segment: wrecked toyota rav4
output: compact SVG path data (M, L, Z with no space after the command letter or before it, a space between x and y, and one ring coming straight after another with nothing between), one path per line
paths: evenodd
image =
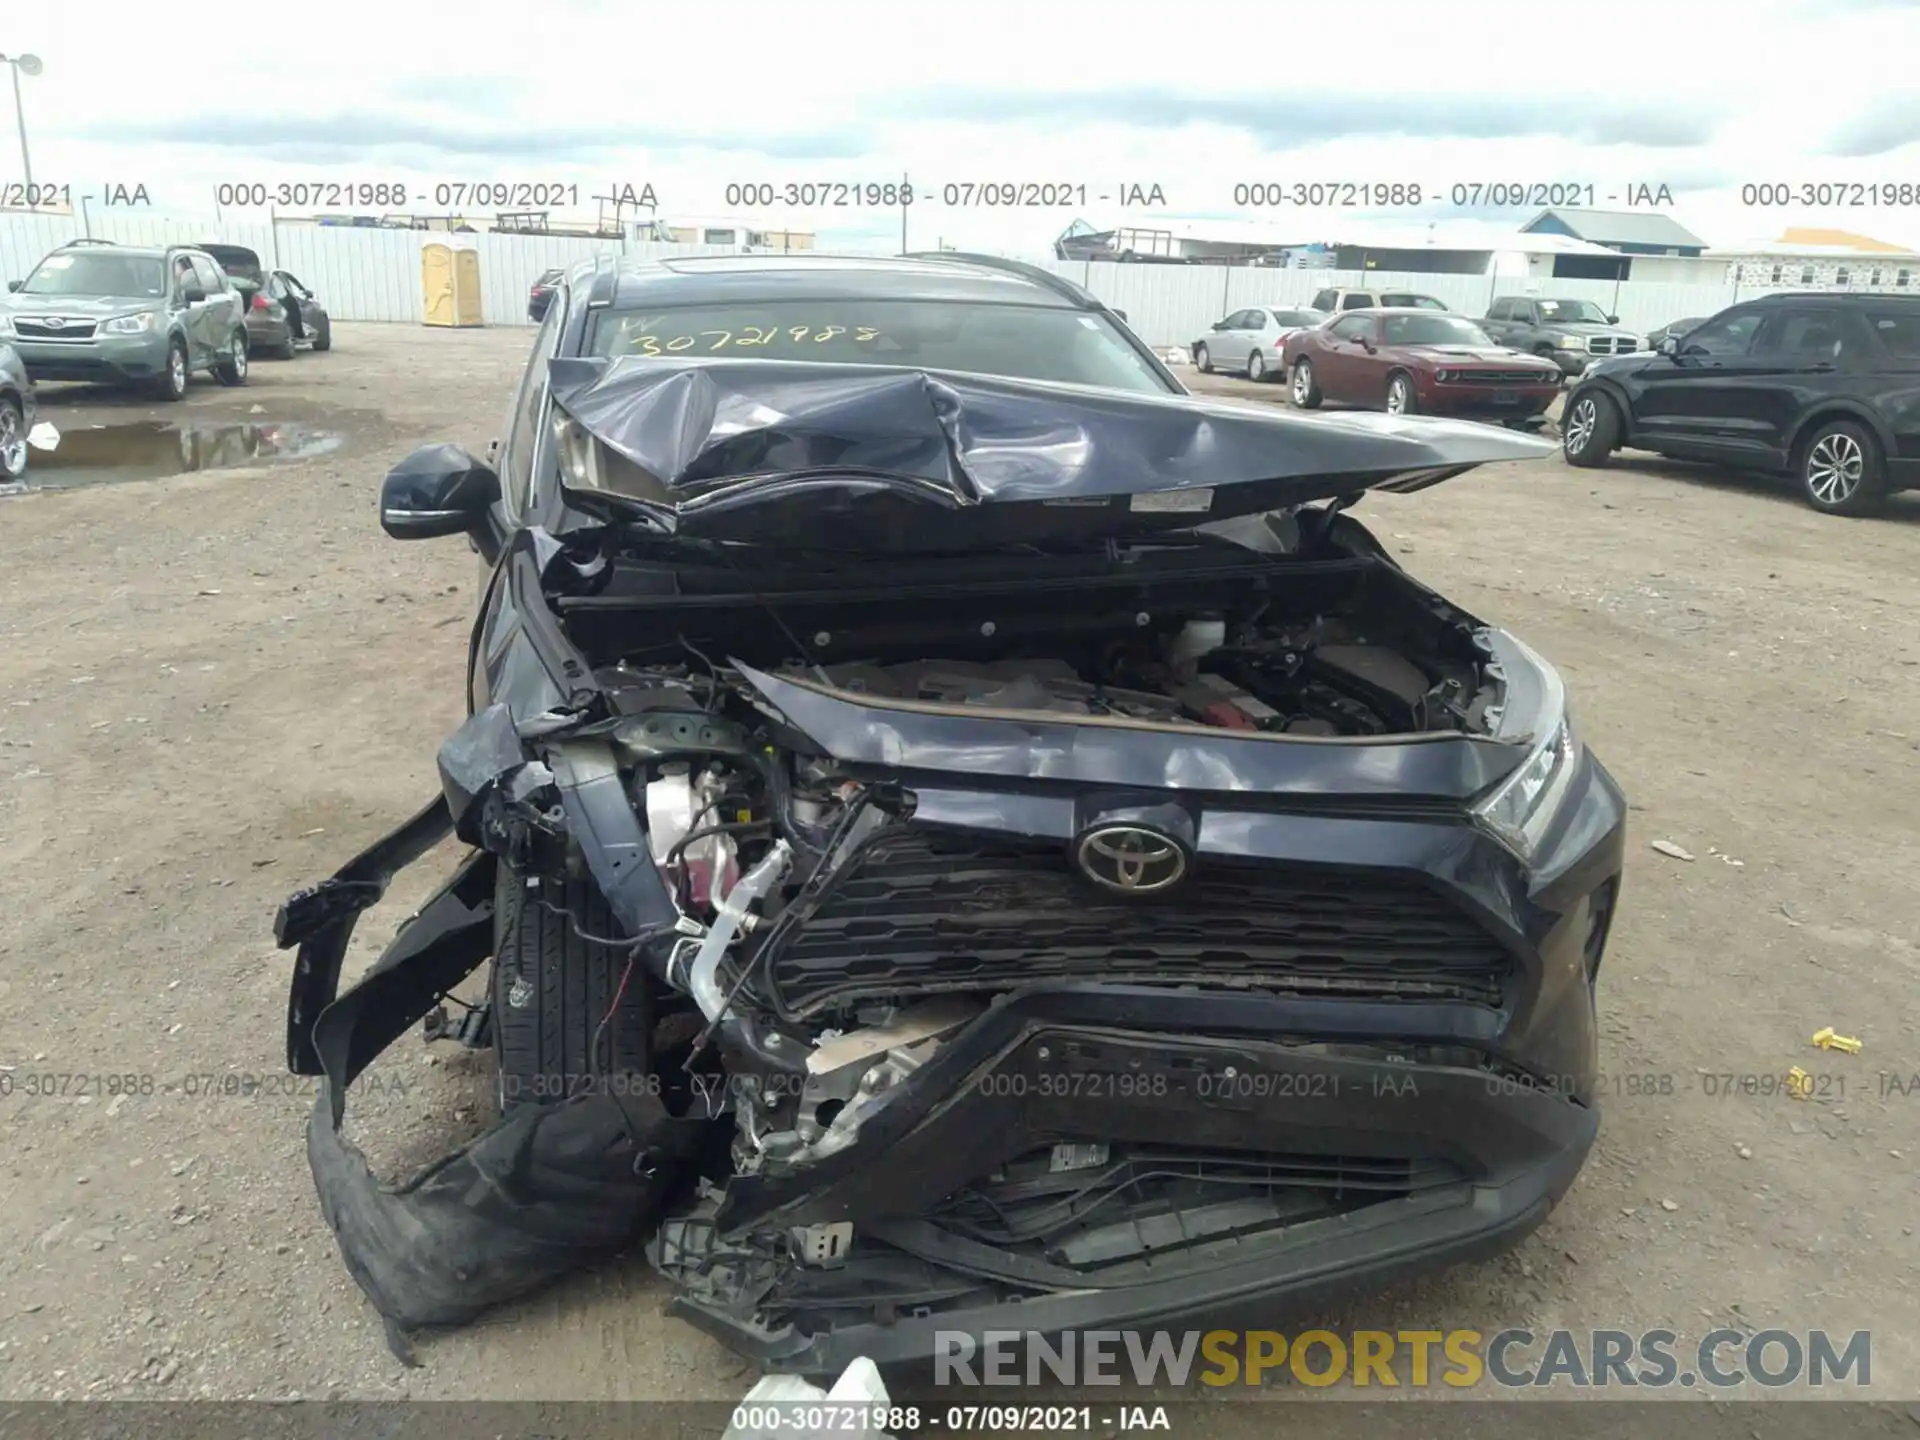
M1595 985L1619 891L1626 805L1575 730L1562 680L1545 659L1410 577L1344 508L1368 489L1411 490L1549 446L1464 422L1298 413L1194 398L1095 299L1054 276L1001 261L732 258L578 269L556 291L495 469L448 445L419 450L386 479L382 522L395 537L467 533L491 570L470 650L470 717L439 749L440 794L332 878L282 907L277 939L298 952L289 1015L290 1067L323 1078L308 1148L325 1215L396 1345L624 1246L644 1243L683 1317L771 1369L815 1374L930 1357L936 1332L1154 1327L1254 1316L1506 1246L1538 1225L1572 1182L1597 1133ZM423 1016L428 1034L494 1052L502 1111L495 1127L404 1184L380 1183L342 1131L348 1085ZM349 933L398 871L453 835L465 857L356 986L338 988ZM491 961L487 999L449 1023L446 997Z

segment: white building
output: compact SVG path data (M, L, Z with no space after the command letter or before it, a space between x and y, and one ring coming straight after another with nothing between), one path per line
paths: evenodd
M1842 231L1821 229L1788 229L1778 241L1727 245L1709 250L1703 261L1718 267L1711 277L1741 286L1791 290L1920 292L1920 252Z
M1468 221L1392 224L1341 218L1276 221L1164 218L1153 217L1102 229L1084 220L1078 220L1054 242L1057 259L1267 265L1282 267L1552 278L1566 257L1579 257L1589 265L1625 264L1618 253L1601 245L1557 234L1524 234L1514 229Z

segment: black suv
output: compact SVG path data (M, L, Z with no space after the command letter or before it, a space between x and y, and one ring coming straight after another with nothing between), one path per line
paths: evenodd
M446 443L418 450L386 477L381 522L396 539L468 534L491 566L468 657L468 718L439 751L440 784L410 820L279 913L276 940L297 952L289 1004L289 1066L325 1079L308 1134L314 1179L354 1276L398 1328L451 1323L638 1236L677 1289L676 1312L771 1367L812 1373L931 1356L940 1333L1172 1325L1501 1247L1537 1226L1574 1179L1598 1131L1596 984L1621 878L1626 804L1572 726L1564 683L1546 660L1413 580L1341 506L1366 488L1418 489L1488 462L1551 456L1552 446L1493 428L1411 416L1318 416L1194 397L1097 298L1036 266L944 257L723 257L583 264L554 289L496 468ZM496 1052L500 1124L405 1191L383 1189L340 1133L348 1084L421 1016L432 1034ZM456 871L351 990L335 993L357 915L450 834L464 842ZM491 1000L450 1023L440 997L492 960Z
M1650 353L1598 361L1566 398L1562 445L1569 464L1601 466L1617 446L1792 476L1804 499L1823 512L1847 515L1869 514L1892 491L1920 488L1920 297L1855 294L1770 295L1731 307Z

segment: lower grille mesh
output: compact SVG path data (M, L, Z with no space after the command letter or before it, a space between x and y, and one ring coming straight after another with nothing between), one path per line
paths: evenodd
M771 958L768 980L782 1009L799 1014L858 998L1004 989L1045 980L1101 980L1137 984L1224 986L1372 998L1453 999L1498 1006L1512 959L1488 931L1414 876L1275 864L1249 865L1203 858L1191 879L1170 895L1130 901L1100 891L1071 871L1063 845L1015 843L918 826L910 836L868 856Z

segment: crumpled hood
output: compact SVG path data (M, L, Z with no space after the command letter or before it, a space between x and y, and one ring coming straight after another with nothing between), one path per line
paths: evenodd
M554 403L620 461L565 468L565 486L643 516L662 532L692 537L846 550L953 550L1067 536L1118 536L1178 528L1380 488L1414 490L1483 463L1540 458L1555 447L1513 433L1463 422L1354 413L1308 416L1272 406L915 369L783 361L625 358L553 360L550 371Z

